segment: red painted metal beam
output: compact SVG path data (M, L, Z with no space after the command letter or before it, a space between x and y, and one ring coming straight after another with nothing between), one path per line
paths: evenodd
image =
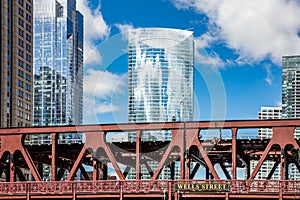
M130 131L141 130L171 130L178 129L182 128L182 122L163 122L161 123L152 123L130 124L105 124L87 125L65 126L38 127L28 127L6 128L0 128L0 135L12 135L27 134L48 133L50 134L54 132L60 133L81 132L87 133L90 132L97 132L101 131L106 132ZM300 126L300 119L277 119L275 120L244 120L212 121L186 122L186 129L206 129L210 128L215 129L220 129L243 128L259 128L282 127L295 127Z
M141 164L140 158L141 160L140 151L141 136L141 132L140 131L136 131L136 180L140 180L141 176L141 169L140 162Z
M57 170L57 156L56 152L57 144L57 135L56 133L52 133L51 135L52 143L52 149L51 153L52 151L51 160L51 179L52 181L56 181L57 179L56 180Z
M233 180L237 179L237 178L236 174L237 175L236 171L237 169L236 170L237 149L236 143L237 137L237 128L233 128L231 129L232 133L232 178Z

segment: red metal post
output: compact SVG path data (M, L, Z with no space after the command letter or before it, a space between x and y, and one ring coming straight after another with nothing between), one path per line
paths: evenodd
M94 158L93 161L93 180L95 181L99 179L99 168L98 163Z
M52 133L51 135L52 141L52 150L51 155L52 153L51 158L51 179L52 181L56 181L56 175L57 167L56 160L57 162L56 152L57 142L56 133Z
M136 131L136 180L140 180L141 175L140 168L141 170L140 163L140 147L141 135L141 131Z
M233 128L231 129L232 133L232 179L235 180L236 180L236 165L237 151L236 146L237 128Z
M9 175L10 178L10 182L15 182L15 176L14 163L13 154L11 154L9 155L10 159L10 164L9 162L10 168L9 167L10 171L9 169L10 177Z

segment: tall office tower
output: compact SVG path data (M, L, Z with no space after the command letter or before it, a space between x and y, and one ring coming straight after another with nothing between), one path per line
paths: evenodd
M282 118L300 118L300 55L295 55L291 56L283 56L282 61ZM290 164L289 171L289 179L300 179L300 174L294 164ZM300 138L300 131L299 127L296 129L294 134L295 138Z
M35 0L34 5L34 125L41 126L81 124L83 119L83 67L83 17L76 9L76 0Z
M36 126L42 126L82 124L83 118L83 15L76 10L76 0L35 0L34 3L34 113L33 124ZM82 142L80 134L70 134L60 136L58 143L63 143ZM51 141L50 135L36 136L33 135L30 140L34 143L46 143Z
M282 115L282 108L280 107L261 107L261 111L258 114L258 119L262 120L273 119L280 119ZM265 179L267 178L275 163L275 161L271 160L266 160L262 165L256 176L256 179ZM273 133L271 128L259 128L258 131L258 138L261 139L269 139L271 138ZM280 171L278 166L271 178L272 179L279 179L280 177ZM256 166L258 161L251 161L250 166L251 164L251 172L253 171L255 166Z
M33 0L1 0L0 15L1 15L0 22L1 27L0 38L1 64L0 69L0 75L1 79L0 84L0 90L1 94L0 107L1 112L0 117L0 127L4 127L31 126L32 124L32 48L32 5Z
M155 122L178 121L189 121L193 119L193 101L194 61L194 50L193 31L163 28L142 28L129 31L129 70L128 103L129 109L128 118L129 122ZM164 131L150 131L142 133L141 140L170 140L171 136L170 132ZM135 133L129 133L129 140L135 140ZM167 172L163 172L161 178L168 176ZM149 178L148 176L142 173L142 178ZM157 163L152 163L152 168L156 167ZM141 171L147 171L142 167Z

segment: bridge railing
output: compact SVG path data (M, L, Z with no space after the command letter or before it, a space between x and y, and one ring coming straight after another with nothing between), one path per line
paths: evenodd
M214 192L223 193L227 192L232 193L277 193L281 192L284 193L300 193L300 180L296 181L263 180L254 180L250 181L246 180L181 180L127 180L125 181L113 180L86 181L42 182L0 182L0 195L28 195L71 194L87 194L95 193L99 194L104 193L155 193L178 192L182 193L189 192ZM216 188L215 184L227 185L225 190L221 186L221 189ZM199 189L199 185L195 186L196 184L205 185L205 190ZM176 188L175 184L182 184L181 188ZM214 188L210 188L210 184L214 184Z

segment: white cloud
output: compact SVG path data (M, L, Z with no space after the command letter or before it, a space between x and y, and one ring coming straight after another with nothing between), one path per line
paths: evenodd
M128 31L135 28L133 26L132 24L115 24L115 25L119 30L122 35L122 39L126 41L128 41Z
M87 119L91 116L103 113L113 112L119 110L119 106L112 102L112 96L123 93L124 89L127 85L123 77L113 73L106 71L100 71L92 69L89 69L84 77L84 94L85 114Z
M121 93L122 91L122 87L126 86L126 84L122 78L116 74L106 71L98 71L93 69L89 69L88 68L87 73L84 77L84 93L87 95L91 95L101 99L104 99L109 97L114 93Z
M276 104L277 107L282 107L282 102L280 101L279 100Z
M195 46L195 61L197 64L201 64L210 66L214 68L223 68L226 66L230 66L233 64L232 61L226 60L222 60L218 54L213 51L209 52L208 53L205 49L208 47L209 48L211 44L212 43L216 41L216 38L209 34L209 33L207 34L203 34L202 36L194 38Z
M114 112L119 110L119 107L115 105L111 104L108 102L104 102L102 103L96 107L96 113L103 113Z
M173 0L174 5L179 9L187 9L192 8L197 12L205 14L209 18L208 31L207 35L211 35L224 42L227 46L235 51L239 56L237 62L245 63L246 62L250 63L260 61L266 58L270 58L275 64L281 65L281 56L292 54L300 54L300 40L299 36L300 28L300 22L299 17L300 9L300 5L299 1L273 0L253 0L249 1L233 0Z
M77 9L83 14L84 18L84 61L85 65L94 64L100 64L102 60L101 54L98 52L94 45L94 41L104 39L108 37L110 33L110 27L108 26L103 18L102 14L100 10L100 0L98 7L94 10L93 10L89 7L88 0L79 0L81 1L77 1Z
M272 84L274 78L271 71L271 66L269 65L267 67L266 65L267 78L266 76L265 80L269 85L273 85Z

